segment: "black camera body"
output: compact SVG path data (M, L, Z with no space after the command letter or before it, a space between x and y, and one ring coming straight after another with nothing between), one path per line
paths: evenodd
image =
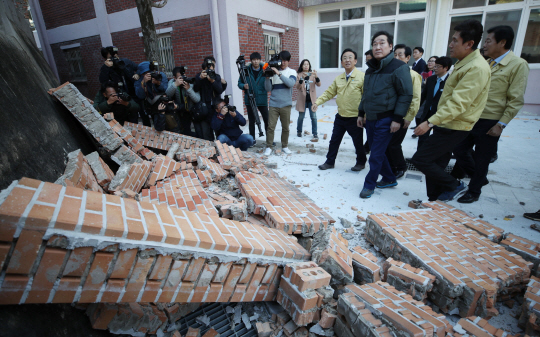
M275 53L271 58L263 67L265 77L271 77L275 75L275 74L271 68L273 68L280 69L282 62L280 58L279 53Z
M206 59L204 63L202 68L206 71L207 77L213 80L215 80L216 76L215 69L215 65L213 61L209 59ZM214 69L210 69L211 66L214 66Z
M225 95L224 97L224 101L229 112L232 111L236 111L236 106L231 105L229 104L230 100L230 95Z
M193 84L195 82L195 78L193 77L187 77L185 74L188 67L184 66L181 66L180 69L180 73L183 79L183 81L188 83Z
M124 88L124 84L122 82L118 82L117 96L119 98L126 102L131 100L131 96L126 92Z
M159 97L156 103L158 104L158 106L163 103L164 105L165 103L165 113L173 113L175 109L174 104L175 103L170 101L173 101L167 95L163 95Z

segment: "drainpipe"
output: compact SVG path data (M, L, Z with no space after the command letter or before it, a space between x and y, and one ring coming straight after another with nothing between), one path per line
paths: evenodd
M215 67L220 69L215 69L219 74L224 72L220 70L223 68L223 62L221 44L221 40L219 22L218 4L218 0L211 0L211 22L212 38L214 47L213 49L215 58L217 63L217 67Z
M437 36L438 32L438 25L437 23L439 20L441 5L441 0L437 0L436 9L435 19L435 23L433 33L431 48L432 49L431 52L432 55L437 53L434 53L434 49L436 49Z

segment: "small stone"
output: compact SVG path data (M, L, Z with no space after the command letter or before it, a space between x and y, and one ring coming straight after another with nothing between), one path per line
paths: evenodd
M300 188L302 186L300 185L295 185L296 188Z
M316 153L316 150L314 148L310 148L309 151L309 152L314 153Z
M354 234L354 228L353 227L345 229L345 232L349 234Z
M355 237L354 236L353 234L343 233L342 236L344 238L347 240L351 240Z
M297 150L297 154L300 154L300 150Z
M511 219L515 217L514 215L507 215L506 218L510 218Z
M502 303L505 303L503 304L510 308L514 308L513 307L515 303L515 301L513 300L509 300Z
M275 152L275 154L281 154L282 150L278 149L276 149Z
M311 133L309 131L305 130L304 131L304 135L310 135Z
M312 137L311 142L318 142L318 138L313 138Z
M311 185L308 183L303 184L304 187L308 187Z
M365 218L359 215L357 215L357 219L358 221L362 221L364 222L367 220Z
M324 140L328 139L327 138L327 134L324 134L323 137Z
M265 163L265 165L267 168L276 169L277 169L277 163Z
M519 201L520 205L525 205L525 202L520 202Z
M354 224L348 220L344 218L340 218L342 217L338 218L340 219L341 223L344 228L349 228Z
M408 192L404 192L403 195L408 196L409 196L409 193Z
M481 214L480 213L479 218L484 218L484 216L485 215Z
M306 144L306 148L314 148L314 144Z
M350 208L354 211L358 211L358 208L354 206L353 206Z

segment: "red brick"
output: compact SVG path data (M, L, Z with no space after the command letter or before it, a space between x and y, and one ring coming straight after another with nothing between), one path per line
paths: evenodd
M35 275L32 283L32 287L26 299L25 303L45 303L48 301L49 295L58 276L64 260L67 251L63 249L50 248L46 248L41 259L40 264Z
M94 260L91 267L83 287L82 290L81 296L79 300L80 303L91 303L96 301L99 292L106 278L109 266L113 258L113 254L101 252L96 252L95 255Z

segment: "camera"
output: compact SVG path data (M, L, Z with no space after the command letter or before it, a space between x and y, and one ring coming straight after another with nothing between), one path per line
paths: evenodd
M116 69L121 70L125 69L125 62L120 59L117 55L118 51L118 48L114 46L107 46L109 47L104 47L101 52L104 57L108 54L110 54L110 59L113 63L113 68Z
M195 78L193 77L187 77L185 74L188 67L184 66L181 66L180 69L180 73L183 79L183 81L188 83L193 84L195 82Z
M282 63L280 58L279 53L276 53L275 50L270 50L268 54L272 55L270 60L266 63L264 64L263 68L265 77L271 77L275 75L275 74L271 68L275 68L278 69L280 68Z
M236 106L231 105L229 104L230 100L230 96L232 95L225 95L224 97L224 101L229 112L232 111L236 111Z
M160 96L157 101L158 106L163 103L164 105L165 103L165 113L173 113L175 109L174 104L175 103L170 101L173 101L166 95L162 95L164 96Z
M206 59L203 64L203 70L205 70L208 78L215 80L216 76L215 69L211 69L210 68L212 65L215 68L215 65L213 61L209 59Z
M124 92L123 84L122 82L118 82L118 84L117 97L126 102L131 100L131 98L129 94L125 91Z

